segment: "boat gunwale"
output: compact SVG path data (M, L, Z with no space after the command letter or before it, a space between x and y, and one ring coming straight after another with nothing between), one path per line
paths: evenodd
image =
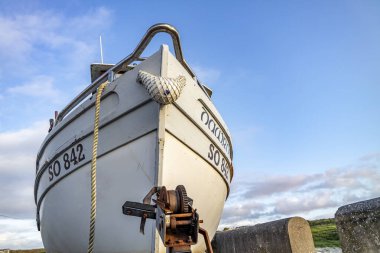
M36 161L37 159L36 168L36 173L37 175L40 170L38 169L39 163L40 158L41 159L42 155L46 148L54 137L60 133L67 125L71 123L83 114L87 112L89 110L95 105L95 101L91 101L86 107L82 107L81 111L76 112L74 111L71 118L67 118L67 121L63 121L58 125L54 127L52 131L48 133L48 134L45 138L37 154ZM103 100L113 93L113 89L105 92L103 96L101 97L101 101ZM143 102L149 101L149 99L148 98L147 100ZM90 101L88 100L87 100L83 102Z
M73 115L74 116L67 121L62 123L59 128L55 129L57 130L52 133L49 133L45 139L39 150L37 155L36 174L38 174L41 169L38 169L39 164L39 160L40 160L46 148L55 136L61 132L67 125L71 123L78 118L83 114L89 110L95 105L95 101L94 101L90 103L80 111ZM105 124L111 123L121 117L141 107L150 102L154 101L149 98L144 100L138 104L123 112L108 121L103 123L99 128L101 129ZM101 99L102 101L114 92L114 90L110 90L104 94ZM88 133L86 134L90 134L94 131L93 130Z
M35 196L35 202L37 202L37 193L39 181L42 175L47 168L51 161L55 160L61 154L65 152L72 144L67 145L67 147L62 149L62 150L54 155L49 161L45 162L39 170L38 168L39 160L41 157L47 146L57 134L63 130L66 126L75 120L87 111L91 109L95 102L92 102L75 115L62 125L50 136L44 142L42 147L41 147L37 157L37 163L34 194ZM151 102L155 102L150 98L132 107L128 110L118 115L106 122L100 125L100 129L101 129L109 124L130 113ZM205 131L199 125L178 103L174 102L173 105L189 120L216 146L218 146L209 134ZM232 144L229 135L225 135L228 141L230 146L230 151L231 159L228 159L223 151L222 153L226 160L229 161L231 177L229 184L231 182L234 174L232 163L233 153ZM228 133L221 123L218 118L201 98L197 99L200 101L202 105L206 107L215 120L219 125L222 130ZM76 139L73 143L79 140L81 140L91 135L94 132L90 130L89 132ZM114 92L113 90L106 93L102 99L103 99Z
M69 144L59 152L57 152L54 156L39 169L35 179L34 188L34 194L35 202L37 205L37 197L39 185L39 181L51 162L52 162L70 148L77 143L93 134L93 130L87 133L76 139L70 144ZM224 176L220 173L218 169L208 161L201 155L187 144L182 141L179 137L169 130L165 128L165 131L170 133L172 135L191 150L208 163L221 175L227 186L228 197L230 189L230 184L232 180L234 173L232 163L226 156L224 152L221 152L224 157L229 164L230 172L230 182L225 182L227 181ZM171 104L176 108L207 138L216 146L218 146L209 134L203 129L199 125L181 106L176 103ZM98 129L101 129L112 123L120 118L125 116L142 107L154 101L151 99L147 99L141 103L122 113L113 118L108 121L103 123ZM124 145L125 145L139 137L135 137L127 142L116 147L110 150L112 151ZM80 168L85 164L91 161L91 160L78 167L73 170L74 171ZM109 152L109 151L97 156L100 157ZM157 127L149 131L149 132L153 131L157 130ZM209 110L210 110L207 105L202 103ZM139 136L141 137L148 133L148 132ZM64 175L62 178L67 175L72 173L69 173ZM80 116L79 112L76 117ZM58 183L61 180L57 180ZM217 120L217 117L214 118ZM90 108L86 108L87 110ZM56 182L52 183L55 184Z
M41 169L38 170L36 174L35 182L34 187L35 185L35 202L37 197L38 196L36 196L38 187L39 181L42 175L48 167L48 165L67 150L73 145L79 141L83 140L84 139L93 134L93 130L90 130L90 131L84 134L76 139L70 144L66 145L66 147L61 149L63 150L58 152L50 159L42 165ZM103 122L99 127L99 129L101 129L112 123L117 120L129 114L150 103L150 102L154 102L153 100L149 99L147 99L126 111L118 115L106 122ZM75 117L79 117L82 115L78 113ZM67 125L65 124L62 128L61 131ZM92 107L88 108L85 108L88 110ZM49 143L52 139L52 137L49 141ZM39 159L41 158L36 158Z
M39 182L43 174L47 169L49 164L61 155L67 150L74 145L84 139L93 134L93 130L87 133L76 139L70 144L69 144L59 152L58 152L47 162L39 169L35 179L34 188L34 194L35 202L37 205L37 197L39 185ZM230 162L225 153L221 151L221 153L229 164L230 172L230 182L225 182L227 181L217 168L208 161L201 155L187 144L182 141L179 137L169 130L165 128L165 131L170 133L172 135L191 150L208 163L221 175L227 186L228 197L230 189L230 184L232 180L234 173L232 162L232 156ZM211 136L203 129L199 125L181 106L174 102L172 105L176 108L205 136L216 146L218 146ZM112 123L122 117L127 115L151 102L155 102L150 98L120 114L106 122L105 122L100 126L100 130L101 129ZM135 137L127 142L116 147L98 156L99 157L122 146L127 144L139 137ZM212 115L223 130L225 130L222 125L214 114ZM211 111L202 99L197 99L210 111ZM139 136L141 137L150 132L157 130L157 127ZM80 168L84 165L91 161L91 160L73 170L74 171ZM80 117L81 114L78 113L73 119ZM64 175L62 178L71 173L71 172ZM227 135L229 143L230 141L229 136ZM85 109L89 110L90 106ZM232 144L231 146L231 153L232 151ZM61 180L57 180L58 183ZM64 127L60 128L63 129ZM55 184L56 182L52 183ZM50 187L51 185L47 186Z

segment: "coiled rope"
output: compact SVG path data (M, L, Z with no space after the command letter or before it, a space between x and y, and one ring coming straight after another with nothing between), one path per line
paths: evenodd
M94 248L95 233L96 211L96 171L97 159L98 137L99 124L100 106L101 96L103 91L108 84L108 80L99 86L97 91L95 107L94 135L92 152L91 173L91 205L90 224L90 228L88 248L88 253L92 253Z

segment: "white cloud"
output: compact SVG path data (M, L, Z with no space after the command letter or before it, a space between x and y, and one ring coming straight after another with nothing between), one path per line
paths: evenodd
M321 177L319 174L313 174L311 175L306 175L284 176L273 176L265 179L261 181L257 181L247 187L247 191L244 195L249 198L254 196L255 197L267 197L277 193L280 193L285 191L289 191L295 189L312 182Z
M22 249L39 248L43 247L40 236L39 232L36 231L35 223L34 219L21 220L9 219L0 219L0 248Z
M97 58L98 52L98 46L97 39L99 35L105 28L109 26L112 20L111 14L109 10L105 8L90 9L81 15L68 17L54 11L34 11L30 13L25 13L21 11L17 15L4 14L0 15L0 48L1 70L3 73L0 80L0 86L6 87L12 85L19 85L19 83L27 83L34 80L34 76L47 78L54 76L54 84L46 85L45 90L52 91L57 87L66 92L70 97L74 96L71 87L83 84L88 84L89 80L88 75L88 65Z
M49 76L35 76L30 82L8 88L7 92L11 94L21 95L48 99L50 101L58 103L60 102L64 92L60 92L57 88L54 87L54 79Z
M0 214L19 217L34 217L34 211L33 188L35 172L35 160L38 149L44 137L47 133L46 124L41 122L37 122L30 127L16 131L0 132Z
M339 205L339 202L333 199L334 196L332 191L326 190L324 191L320 191L316 194L317 193L308 194L310 193L300 195L290 196L283 198L278 199L274 206L274 213L284 215L293 215L296 213L312 211L318 209L322 209L331 207L335 207Z
M50 11L40 11L32 13L22 13L15 15L0 16L0 56L7 57L4 58L12 61L16 60L21 61L25 59L39 47L44 46L50 49L56 49L63 46L73 46L75 52L79 53L87 50L88 46L83 39L82 35L87 35L96 28L103 27L109 23L107 21L110 17L110 11L104 8L98 8L78 17L68 18L58 13Z
M41 143L44 137L47 133L46 122L35 122L31 127L22 129L16 131L0 132L0 248L31 248L42 247L40 236L36 230L35 219L35 206L33 194L33 189L35 173L35 164L36 154ZM16 219L8 219L5 217L11 217Z
M16 58L21 58L22 55L26 53L31 49L31 45L28 41L25 34L20 31L14 21L8 19L0 16L0 35L2 39L0 41L0 48L1 48L0 52L3 56L7 57L11 57L12 55Z
M43 138L47 133L47 126L46 122L34 122L30 127L14 131L0 132L0 154L8 157L14 155L20 155L31 154L35 155L35 152L38 148L41 143Z
M221 226L232 226L253 224L259 222L263 222L293 216L301 216L306 218L333 217L335 212L340 206L355 202L380 196L380 186L378 183L380 180L380 154L376 153L361 158L353 164L339 168L329 169L321 173L317 173L296 175L275 175L268 177L256 178L249 181L233 182L240 186L232 189L233 191L226 205L223 215Z
M52 117L55 110L60 109L79 93L77 87L87 86L89 82L89 64L98 57L98 35L111 24L112 20L111 12L104 7L99 8L89 8L78 15L66 15L61 11L41 10L35 10L28 13L21 9L15 13L0 12L0 109L0 129L12 129L12 126L21 126L23 122L34 121L44 118Z

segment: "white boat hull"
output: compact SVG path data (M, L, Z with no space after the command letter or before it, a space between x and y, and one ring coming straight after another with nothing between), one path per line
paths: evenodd
M126 200L140 202L153 186L164 185L169 189L174 189L178 185L184 185L189 196L194 199L194 206L204 222L201 226L207 230L212 239L218 226L225 201L228 195L231 176L231 147L228 130L209 99L176 59L169 53L166 46L158 52L108 85L102 97L97 170L97 208L95 242L94 252L149 252L162 253L166 251L156 230L154 221L147 220L144 235L139 232L140 218L123 215L121 207ZM74 110L51 131L42 146L37 159L37 173L35 193L42 238L47 252L87 252L90 216L90 167L93 136L94 102L92 97ZM140 69L156 75L175 77L182 75L186 77L186 85L179 99L173 104L161 105L153 101L143 87L135 80ZM206 246L200 239L198 244L192 247L193 252L204 252Z

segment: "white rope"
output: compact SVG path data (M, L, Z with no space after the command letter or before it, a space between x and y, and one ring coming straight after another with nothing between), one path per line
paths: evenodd
M91 205L90 224L90 228L88 248L88 253L92 253L94 248L95 233L96 211L96 171L97 159L98 137L99 124L100 106L100 102L102 93L104 89L108 84L108 80L99 86L96 97L95 110L94 132L93 147L92 153L91 172Z

